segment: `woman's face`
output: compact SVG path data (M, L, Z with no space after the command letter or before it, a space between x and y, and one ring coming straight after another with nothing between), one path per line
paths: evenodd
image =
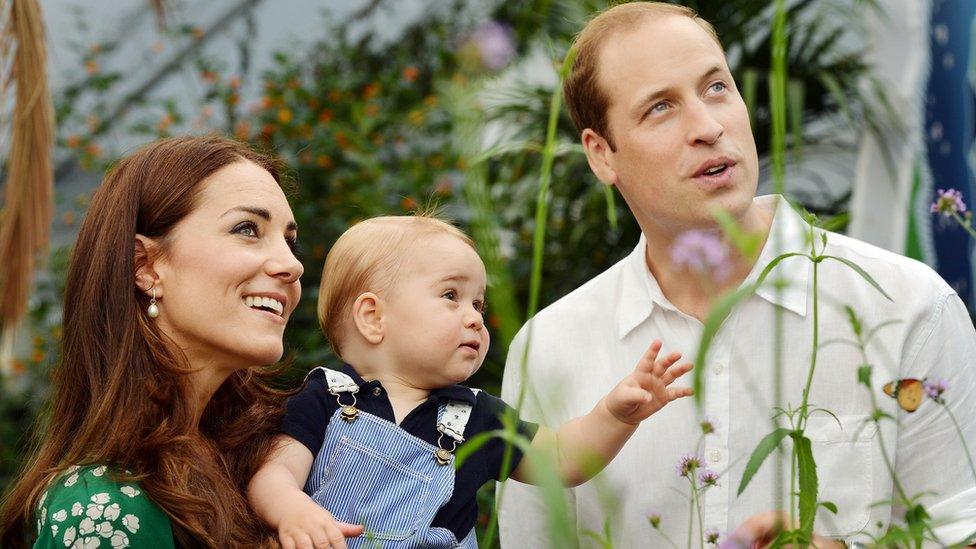
M162 244L162 252L151 264L155 274L159 315L155 322L181 347L194 367L236 368L274 363L283 355L283 333L287 320L299 301L301 291L299 278L304 271L294 252L297 229L292 212L280 187L267 171L253 163L243 160L224 167L205 179L194 210L172 228Z

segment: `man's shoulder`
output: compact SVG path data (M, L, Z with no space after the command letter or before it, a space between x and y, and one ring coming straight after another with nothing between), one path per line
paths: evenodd
M626 256L619 261L572 291L540 310L530 321L534 331L564 330L568 327L578 325L580 321L585 319L588 324L612 317L614 313L611 305L618 299L621 278L630 256ZM529 323L525 324L520 332L525 331Z
M910 290L915 295L928 299L956 293L938 273L925 263L885 249L843 234L828 232L826 255L837 256L856 264L879 282L885 290L899 292ZM856 277L861 276L852 269L844 267L849 276Z

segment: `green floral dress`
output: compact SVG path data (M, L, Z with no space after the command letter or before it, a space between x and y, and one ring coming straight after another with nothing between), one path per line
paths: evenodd
M175 548L170 521L160 508L147 497L138 484L121 483L108 478L106 466L89 466L81 468L73 466L56 479L40 499L37 514L37 538L34 548L147 548Z

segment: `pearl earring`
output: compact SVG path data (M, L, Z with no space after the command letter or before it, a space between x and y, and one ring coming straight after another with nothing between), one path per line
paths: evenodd
M159 309L156 303L156 293L154 288L152 288L152 295L149 306L147 310L147 313L150 318L157 318L159 314Z

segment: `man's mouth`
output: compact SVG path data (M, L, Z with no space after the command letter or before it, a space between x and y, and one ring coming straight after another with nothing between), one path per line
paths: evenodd
M711 159L701 164L694 173L693 177L713 177L720 176L734 166L737 163L728 157L720 157L718 158Z

